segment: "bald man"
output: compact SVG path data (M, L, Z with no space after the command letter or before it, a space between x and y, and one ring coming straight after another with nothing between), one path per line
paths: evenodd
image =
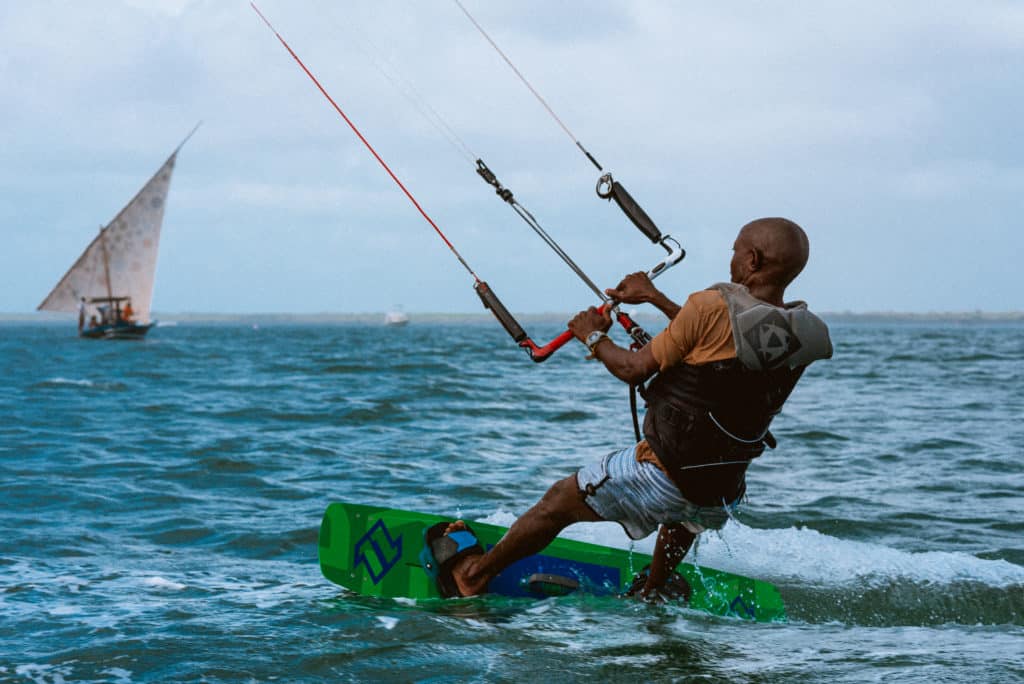
M762 218L746 224L737 235L730 265L730 281L690 295L683 307L674 303L642 273L631 274L606 294L628 304L651 303L671 319L667 328L638 352L619 347L606 334L612 319L593 308L575 315L568 328L614 376L634 386L650 380L643 395L647 403L642 442L611 454L554 484L536 505L519 518L496 547L485 553L468 527L461 521L435 526L426 534L425 565L435 576L442 596L468 596L485 592L488 582L512 562L541 551L568 525L578 522L616 521L635 540L659 530L652 565L636 582L631 593L650 601L688 595L685 583L674 571L700 532L723 527L745 492L745 472L751 460L776 443L768 428L809 363L833 354L826 325L801 302L784 303L785 289L805 266L810 252L807 236L797 223L781 218Z

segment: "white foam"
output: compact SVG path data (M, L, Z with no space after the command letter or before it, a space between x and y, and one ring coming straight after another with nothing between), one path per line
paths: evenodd
M755 529L731 521L720 535L704 535L698 553L700 563L744 574L826 585L862 582L866 579L875 581L904 580L945 584L962 581L970 581L998 587L1024 583L1024 568L1007 561L980 559L967 553L942 551L915 552L892 548L880 544L839 539L808 528L768 529Z
M840 539L804 527L781 529L756 529L730 520L722 530L701 535L695 557L693 549L685 560L727 571L777 582L790 581L805 584L830 585L905 580L945 584L962 581L973 581L996 587L1024 584L1024 567L1002 560L980 559L967 553L943 551L916 552L893 548L880 544ZM632 550L649 554L653 552L656 534L633 543L617 523L574 524L559 536L616 548ZM517 516L506 512L495 512L482 521L508 527Z
M463 624L471 628L483 631L493 631L496 629L494 625L483 621L472 618L466 618L462 620Z
M174 591L179 591L186 588L185 584L178 583L159 576L151 576L143 579L143 584L156 589Z
M60 604L46 610L51 616L61 616L74 615L80 613L81 611L78 607L64 604Z
M618 656L601 658L600 662L605 666L620 667L654 667L666 660L664 656L656 654L645 654L647 655L623 656Z
M386 630L392 630L397 625L399 621L397 618L386 616L377 616L376 619L383 625Z
M65 684L65 675L69 674L67 666L57 666L45 664L29 663L15 666L15 673L20 676L38 684Z
M118 684L129 684L132 680L132 672L121 668L114 667L101 671L105 674L109 674L112 678L112 681Z
M565 538L617 548L629 549L632 542L632 549L639 552L648 554L653 551L656 535L651 535L643 540L631 541L619 524L610 522L584 523L571 526L565 529L559 536ZM507 527L511 526L515 521L517 516L511 513L499 511L482 518L481 522Z
M85 387L95 387L97 384L92 381L84 379L78 379L66 378L58 376L58 377L51 378L46 381L48 383L58 385L67 385Z

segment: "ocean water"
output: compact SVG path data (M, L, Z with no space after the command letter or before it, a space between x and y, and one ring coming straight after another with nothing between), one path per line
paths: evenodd
M475 598L429 605L354 596L322 579L316 560L317 527L331 500L378 503L506 524L533 504L551 482L632 439L626 389L571 345L542 366L530 363L493 321L414 323L401 329L372 324L185 324L156 328L145 342L80 341L66 324L0 324L0 682L469 681L1014 682L1024 675L1024 323L834 322L835 359L812 366L774 427L780 445L750 469L748 501L721 533L704 535L695 551L697 562L772 581L788 603L787 623L759 624L612 598L565 597L535 602ZM626 547L630 542L614 523L572 527L566 536ZM535 326L538 340L558 332L555 322Z

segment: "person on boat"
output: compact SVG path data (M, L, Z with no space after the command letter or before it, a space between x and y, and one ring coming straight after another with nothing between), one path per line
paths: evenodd
M81 333L84 327L86 315L86 298L82 296L78 305L78 332Z
M805 266L810 251L807 236L797 223L781 218L762 218L744 225L735 241L730 266L731 281L691 294L682 307L658 290L644 273L633 273L606 294L627 304L651 303L671 319L667 328L637 352L617 346L606 334L612 319L592 308L575 315L568 326L613 376L634 386L653 377L643 394L648 406L643 426L645 440L615 452L555 483L535 506L518 519L498 544L485 553L465 522L442 523L427 530L425 548L442 594L467 596L485 592L488 582L512 562L541 551L568 525L579 522L616 521L633 540L645 537L660 528L650 569L634 583L635 596L648 600L664 599L679 577L673 572L700 532L723 527L745 493L745 472L751 460L776 443L768 427L810 362L831 357L832 349L826 325L801 302L784 303L784 290Z
M123 322L128 323L133 323L134 313L130 300L128 300L122 312L122 318Z
M89 323L89 327L90 329L95 328L99 325L99 322L95 314L90 317Z

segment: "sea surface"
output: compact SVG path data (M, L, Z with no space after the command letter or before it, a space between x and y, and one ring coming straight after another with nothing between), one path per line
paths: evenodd
M835 358L812 366L774 426L780 444L750 468L748 500L721 533L705 534L696 550L696 562L774 582L787 602L788 622L764 625L623 599L570 596L540 601L472 599L430 604L356 597L322 578L317 562L317 528L326 505L335 500L380 504L506 524L533 504L551 482L633 439L626 389L573 344L542 365L531 364L493 321L417 322L391 329L377 323L181 323L155 328L143 343L77 340L72 323L0 323L0 682L548 682L1021 682L1024 667L1024 324L989 322L832 322ZM630 542L615 524L571 527L566 536L624 547ZM533 325L537 339L554 337L560 326L554 321ZM634 547L653 549L652 537Z

